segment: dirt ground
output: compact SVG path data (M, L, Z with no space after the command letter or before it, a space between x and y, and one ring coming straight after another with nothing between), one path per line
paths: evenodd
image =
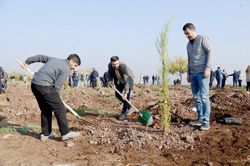
M164 134L160 121L161 115L159 111L159 104L157 101L157 86L147 85L136 85L131 101L140 109L146 108L152 112L154 119L154 124L150 127L143 126L137 122L137 115L133 114L126 120L122 122L117 120L122 105L114 96L113 90L106 88L93 89L85 87L84 88L64 89L62 95L63 100L67 103L81 115L83 119L91 123L86 123L82 120L78 120L69 112L68 114L69 124L72 130L77 130L81 132L81 136L75 140L65 141L60 141L60 136L55 118L53 118L53 129L57 135L57 139L44 142L39 141L40 131L40 111L36 101L29 87L25 87L20 85L15 87L10 85L5 94L0 94L0 166L11 165L19 165L23 166L36 165L70 166L95 165L132 166L171 165L206 165L210 166L219 165L228 165L243 166L250 165L250 94L241 89L233 89L228 86L223 91L213 90L210 95L212 109L211 118L211 128L207 131L201 131L197 128L186 125L191 119L195 119L196 114L192 109L194 103L189 86L172 86L170 90L170 98L172 118L170 133ZM243 125L230 125L219 122L224 117L229 117L242 118Z

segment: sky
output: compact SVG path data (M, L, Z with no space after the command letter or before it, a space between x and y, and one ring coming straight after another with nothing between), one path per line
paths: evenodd
M127 64L132 70L137 78L141 75L147 75L158 74L160 67L160 58L155 46L155 42L166 23L171 20L168 35L168 46L167 44L169 58L173 59L178 56L187 57L186 50L186 46L188 39L184 36L182 28L185 23L190 22L195 25L198 33L209 37L212 48L212 66L214 70L219 66L230 74L235 69L244 71L250 63L250 0L214 0L206 1L196 0L182 1L178 0L174 1L166 0L52 0L0 0L0 23L1 27L0 36L0 65L8 72L15 70L22 71L15 61L15 57L23 61L28 57L40 54L61 58L66 58L69 54L74 53L78 54L82 60L82 64L79 69L95 67L101 75L106 71L111 56L115 55L119 56L121 61ZM40 64L32 64L30 69L35 70L42 66Z

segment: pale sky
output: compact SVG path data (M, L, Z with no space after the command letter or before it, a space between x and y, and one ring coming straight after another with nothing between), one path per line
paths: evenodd
M234 69L244 71L250 63L250 0L212 0L208 1L192 0L186 1L154 0L54 0L0 0L0 19L1 23L0 40L0 65L9 72L13 70L23 71L15 62L15 57L23 61L28 57L33 55L40 54L62 58L66 58L69 54L74 53L78 54L82 59L82 64L80 69L95 67L101 75L105 72L111 56L116 55L131 68L138 78L140 73L151 75L158 72L160 65L159 56L155 46L155 42L164 24L172 18L172 22L170 26L168 51L170 58L180 56L187 57L186 52L186 45L188 41L184 35L182 29L183 25L188 22L192 22L196 27L199 34L208 36L210 40L213 50L212 65L214 69L218 66L226 69L228 73L232 73ZM30 66L32 70L37 70L41 65L34 64Z

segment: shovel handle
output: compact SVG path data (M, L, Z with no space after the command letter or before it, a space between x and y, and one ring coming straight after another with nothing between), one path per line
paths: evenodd
M124 100L133 107L136 111L136 112L140 112L139 111L130 101L125 98ZM123 96L120 91L118 91L114 86L114 90L122 97Z
M63 101L62 101L65 106L73 115L79 119L80 119L80 116L68 105Z
M16 59L17 63L18 63L25 69L32 75L35 73L33 72L28 68L24 66L24 62L23 64L19 59Z

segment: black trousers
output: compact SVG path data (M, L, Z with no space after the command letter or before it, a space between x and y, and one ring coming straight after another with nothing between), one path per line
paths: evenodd
M250 93L250 82L247 82L246 91L249 91Z
M211 89L213 85L213 80L210 80L209 85L210 90Z
M52 131L52 111L53 111L57 120L57 121L61 135L65 135L65 134L69 133L68 123L66 115L66 110L64 105L58 93L54 87L50 86L45 86L37 85L32 83L31 86L32 91L35 96L41 111L41 123L42 133L46 136L48 136Z
M122 103L123 101L123 107L121 113L122 114L126 114L126 111L132 107L125 101L123 99L121 96L122 95L120 95L116 92L115 91L115 95ZM120 85L116 85L116 89L120 92L122 93L125 88L125 85L123 84L118 84ZM130 88L127 96L127 100L131 99L130 98L131 89Z
M238 80L239 86L240 88L242 85L242 80Z
M220 88L224 88L225 87L226 79L222 79L222 87Z
M97 80L91 80L91 84L92 88L96 88L97 86Z

